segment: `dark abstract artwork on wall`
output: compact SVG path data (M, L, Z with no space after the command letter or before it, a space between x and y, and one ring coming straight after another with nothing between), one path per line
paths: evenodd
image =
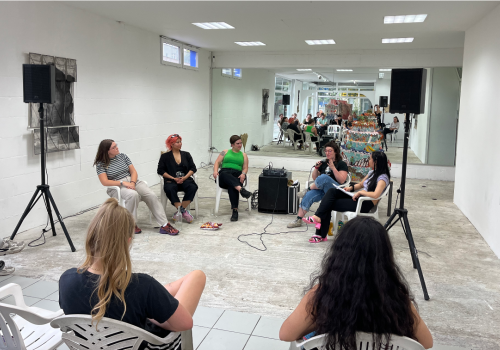
M54 65L56 68L56 102L52 104L45 104L45 109L44 113L46 130L46 148L47 153L56 152L80 148L79 139L79 128L75 125L74 114L74 84L77 80L77 68L75 59L72 59L29 53L29 64L43 64ZM34 154L40 154L39 112L38 114L39 104L35 103L29 103L29 125L33 130Z

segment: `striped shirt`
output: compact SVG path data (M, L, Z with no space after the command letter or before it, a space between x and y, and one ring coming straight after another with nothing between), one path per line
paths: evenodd
M111 159L109 164L107 168L105 167L103 163L97 163L96 168L97 174L99 175L103 173L106 173L108 180L120 180L128 176L131 176L129 169L129 167L132 163L128 156L120 152L118 155Z

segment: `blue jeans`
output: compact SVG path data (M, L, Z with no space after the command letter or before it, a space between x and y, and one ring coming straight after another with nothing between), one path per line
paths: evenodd
M324 173L316 178L315 183L318 189L312 189L306 192L299 206L299 207L308 212L313 203L320 201L329 189L334 188L334 184L338 186L340 185L329 176Z

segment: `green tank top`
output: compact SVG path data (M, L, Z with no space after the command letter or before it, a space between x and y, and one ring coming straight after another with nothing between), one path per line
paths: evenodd
M310 125L306 127L305 131L311 133L312 134L313 133L312 130L313 127L315 127Z
M239 151L241 152L236 153L231 149L229 149L223 159L221 168L229 168L234 169L240 171L242 171L244 160L243 152Z

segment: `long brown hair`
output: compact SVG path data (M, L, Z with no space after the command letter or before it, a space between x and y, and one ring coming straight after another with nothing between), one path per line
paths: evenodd
M124 308L123 317L126 311L126 304L124 296L125 291L131 279L132 273L131 261L129 251L129 240L133 235L135 226L135 222L132 216L128 210L120 206L117 200L113 198L109 198L101 207L89 225L85 244L86 254L86 258L83 264L78 268L78 272L82 273L86 271L99 259L102 267L98 285L94 293L97 291L98 302L91 311L92 319L98 323L104 316L113 295L124 304Z
M97 163L101 163L106 167L108 167L110 160L108 153L114 140L108 139L106 139L101 141L98 147L98 149L93 165L94 167Z

